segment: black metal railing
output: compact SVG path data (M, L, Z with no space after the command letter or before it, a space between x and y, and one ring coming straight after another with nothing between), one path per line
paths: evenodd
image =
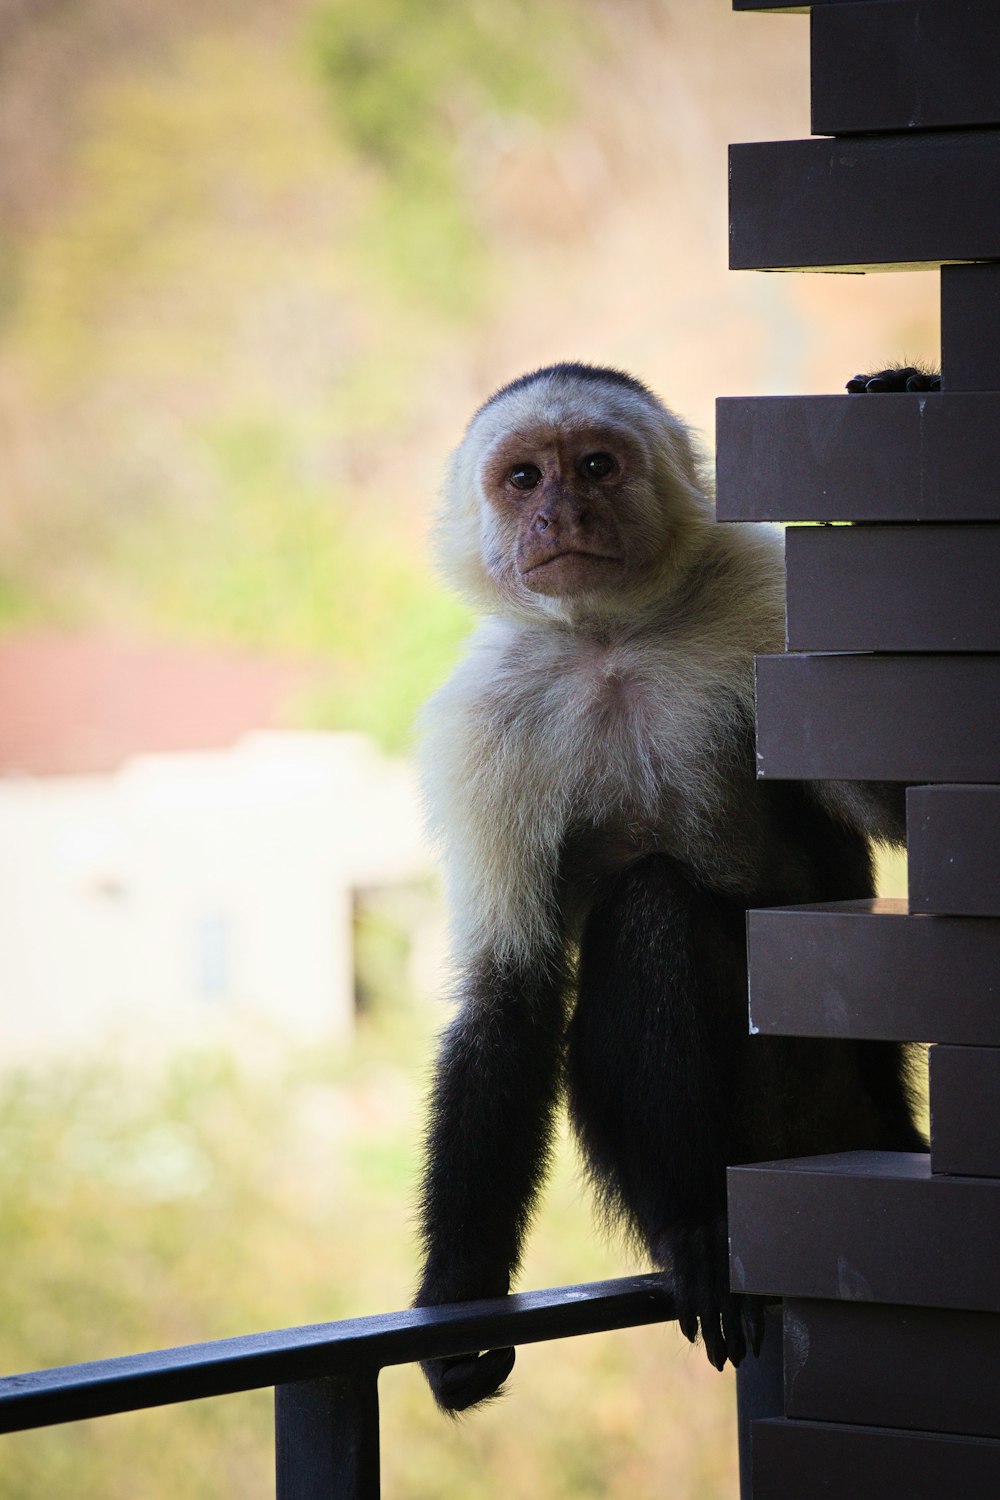
M379 1420L377 1380L382 1367L498 1347L524 1344L668 1321L675 1317L672 1295L662 1274L651 1274L435 1308L418 1309L250 1335L0 1378L0 1432L10 1432L274 1386L277 1500L377 1500L379 1493Z

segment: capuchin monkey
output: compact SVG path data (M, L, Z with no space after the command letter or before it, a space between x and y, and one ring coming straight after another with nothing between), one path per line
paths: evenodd
M688 428L639 381L616 370L559 363L506 384L476 412L451 462L435 537L447 576L484 615L461 665L427 707L421 759L432 822L443 846L452 916L458 1014L445 1032L433 1084L422 1200L424 1264L418 1306L506 1295L549 1158L554 1112L563 1091L601 1208L670 1277L680 1328L719 1368L760 1344L761 1304L729 1292L725 1171L727 1164L856 1149L926 1149L912 1121L903 1050L891 1044L748 1035L745 915L748 908L871 897L874 889L869 840L904 840L904 788L890 784L757 781L755 771L753 654L784 649L782 533L768 526L716 524L706 471ZM439 1405L457 1412L494 1395L512 1369L513 1349L427 1361L424 1368Z

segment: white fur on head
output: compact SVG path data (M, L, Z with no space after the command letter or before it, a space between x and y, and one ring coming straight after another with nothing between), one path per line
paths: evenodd
M744 877L727 824L731 790L753 708L753 653L781 650L784 635L782 533L766 526L717 526L696 449L684 424L631 377L577 366L555 366L507 386L476 413L451 463L437 534L440 557L450 578L486 613L464 659L425 711L421 761L431 823L445 850L456 957L465 964L481 953L528 965L559 947L569 929L557 890L569 830L599 830L637 855L657 849L682 860L714 887L727 890ZM604 599L543 597L510 583L511 557L490 568L490 529L497 511L484 497L481 473L495 444L548 423L626 429L629 443L625 481L610 499L655 559L653 570L638 569Z
M436 554L446 578L481 611L559 617L561 601L533 594L512 579L506 542L501 537L499 523L484 494L483 471L488 456L498 442L512 432L546 423L555 427L591 422L622 425L633 435L643 456L643 472L630 488L640 501L646 546L663 562L653 584L660 596L683 545L713 516L701 459L687 426L638 381L615 370L578 364L559 364L533 372L500 389L474 414L463 439L450 461L434 531Z

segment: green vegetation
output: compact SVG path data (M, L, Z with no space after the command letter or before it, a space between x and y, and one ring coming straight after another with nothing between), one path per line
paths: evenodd
M379 188L360 239L364 260L377 283L386 283L408 300L425 301L447 316L466 314L480 307L489 265L489 250L477 228L474 182L477 138L523 119L552 120L567 104L566 73L552 68L553 57L565 58L580 16L558 0L539 5L519 0L473 5L437 0L378 0L361 6L356 0L335 0L320 7L310 27L310 38L337 124L352 147L379 170Z
M262 419L254 422L222 421L203 433L204 454L216 477L218 499L192 528L190 517L170 512L133 525L117 539L116 563L121 576L142 579L143 600L151 618L174 633L204 639L218 636L262 649L297 654L329 663L324 682L299 707L299 721L306 727L347 727L365 730L393 750L406 746L416 708L439 677L470 623L464 607L439 587L420 558L404 551L378 521L372 528L352 513L349 495L335 487L325 490L302 473L293 441L277 424Z

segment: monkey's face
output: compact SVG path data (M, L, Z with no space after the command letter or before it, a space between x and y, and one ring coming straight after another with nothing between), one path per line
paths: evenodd
M613 423L540 424L505 433L486 453L481 476L484 497L518 583L533 594L562 597L620 589L637 567L635 490L643 467L643 454L632 433Z
M712 516L685 425L655 398L614 373L562 365L541 371L498 393L478 411L453 457L435 532L438 554L452 580L483 608L564 620L629 612L662 598L688 541Z

